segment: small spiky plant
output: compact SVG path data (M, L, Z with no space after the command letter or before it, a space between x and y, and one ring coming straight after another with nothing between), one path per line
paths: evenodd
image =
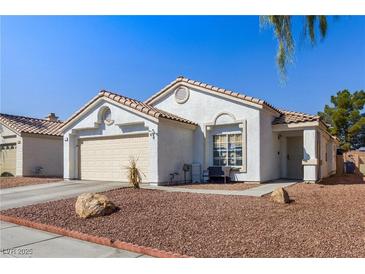
M128 179L129 183L134 187L132 188L138 189L140 188L140 184L142 180L142 178L141 174L143 174L137 166L137 161L135 158L131 158L129 161L129 166L126 167L128 174Z

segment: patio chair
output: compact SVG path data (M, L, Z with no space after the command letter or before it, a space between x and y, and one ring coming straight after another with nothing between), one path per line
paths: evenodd
M225 175L225 174L224 170L220 167L215 166L213 167L208 167L209 181L210 182L214 181L213 180L212 181L213 177L215 182L216 181L227 183L225 182L230 182L230 176Z

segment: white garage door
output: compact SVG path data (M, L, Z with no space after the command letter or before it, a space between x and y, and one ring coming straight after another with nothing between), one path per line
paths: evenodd
M79 162L80 170L80 178L83 180L92 180L115 181L128 182L126 168L129 164L130 159L133 157L137 160L137 167L139 167L142 172L142 182L145 183L148 177L149 160L148 135L138 136L104 138L86 139L80 140L80 158Z
M5 175L6 172L6 174L15 176L16 170L16 144L2 144L0 147L0 175Z

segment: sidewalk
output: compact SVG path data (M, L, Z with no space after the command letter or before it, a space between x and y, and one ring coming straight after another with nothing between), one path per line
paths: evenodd
M146 258L150 256L96 244L56 234L46 232L1 221L0 222L0 258L13 258L15 257L26 258L106 258L111 257L126 258Z
M269 183L264 183L257 187L252 188L245 190L221 190L199 189L195 189L179 187L167 186L151 186L147 185L145 186L141 186L142 188L159 190L171 192L182 192L202 194L223 195L251 196L256 197L261 197L272 192L277 188L282 187L286 187L300 182L301 181L283 180L279 180Z

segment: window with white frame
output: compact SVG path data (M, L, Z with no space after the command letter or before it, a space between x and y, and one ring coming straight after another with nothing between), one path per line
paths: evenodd
M242 134L223 134L219 135L213 135L213 166L242 166L242 154L243 156L242 147Z

